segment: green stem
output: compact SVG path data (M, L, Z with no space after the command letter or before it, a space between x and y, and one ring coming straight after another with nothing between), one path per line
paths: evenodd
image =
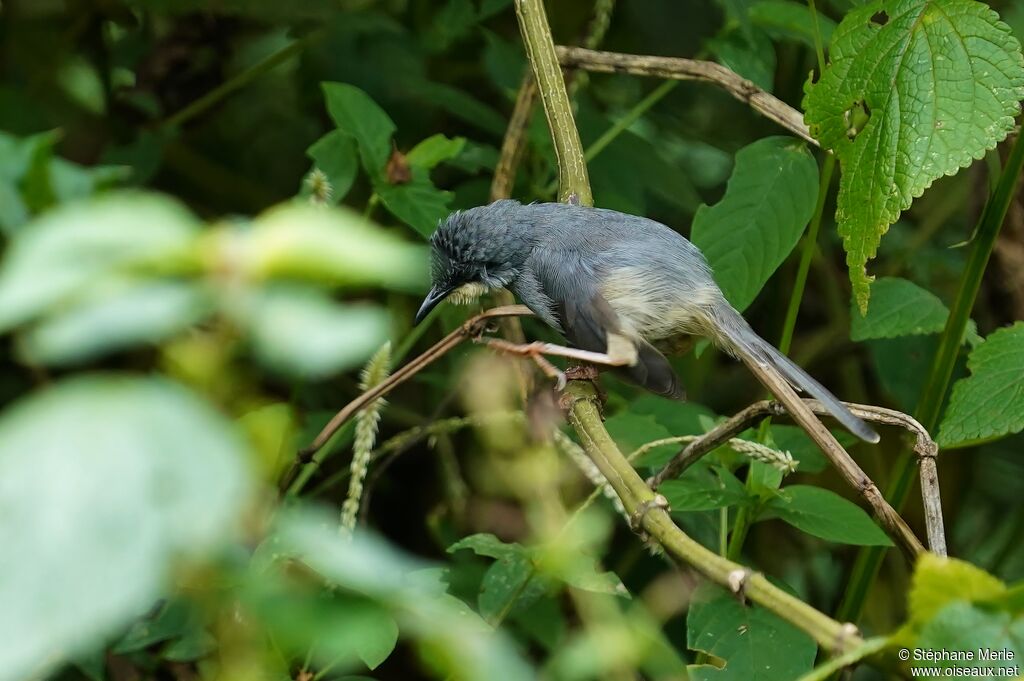
M1024 160L1024 135L1018 135L993 193L986 204L976 229L971 250L959 286L916 412L916 417L930 433L938 427L941 411L964 336L981 284L983 276L1010 203L1013 198ZM861 615L868 594L880 568L885 552L884 548L872 547L859 552L845 595L838 611L839 618L854 621ZM891 483L887 499L898 512L903 506L911 488L914 476L916 459L910 452L904 451L894 464L889 476Z
M262 75L296 55L325 34L325 29L318 29L280 49L226 81L216 88L167 118L159 124L159 128L173 128L178 127L207 110L234 92L240 89Z
M835 165L835 157L829 153L824 160L820 173L819 192L814 214L803 240L800 259L791 295L786 313L778 349L784 354L788 354L792 342L796 323L810 268L813 258L823 217L824 209Z
M607 148L611 143L657 103L673 90L682 81L671 80L665 81L629 110L622 118L618 120L606 130L585 150L584 157L587 162L591 161ZM545 195L554 193L557 187L556 182L552 180L544 189Z

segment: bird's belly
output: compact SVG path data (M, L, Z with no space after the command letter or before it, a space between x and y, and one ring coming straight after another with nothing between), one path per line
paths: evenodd
M714 291L707 289L686 289L671 282L654 282L648 271L619 269L606 278L601 288L602 294L618 317L626 332L633 332L651 342L686 334L704 335L707 317L704 311L714 303Z

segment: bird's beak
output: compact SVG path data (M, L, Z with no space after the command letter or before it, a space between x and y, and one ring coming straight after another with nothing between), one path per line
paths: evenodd
M424 300L415 317L415 324L419 324L433 309L451 293L451 289L433 286Z

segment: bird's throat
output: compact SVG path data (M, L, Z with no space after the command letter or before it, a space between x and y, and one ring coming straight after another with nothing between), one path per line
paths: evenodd
M449 294L448 299L451 303L458 305L464 305L473 303L479 299L482 295L488 291L488 287L484 284L480 282L471 282L462 285L454 290Z

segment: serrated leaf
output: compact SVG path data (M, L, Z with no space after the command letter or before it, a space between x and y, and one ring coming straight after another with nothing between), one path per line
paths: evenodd
M961 446L1021 431L1024 427L1024 321L1001 329L989 335L986 340L972 351L968 359L968 365L971 375L955 383L939 432L938 443L943 447Z
M782 520L811 535L834 542L858 545L892 546L892 542L887 536L860 507L829 490L807 485L791 485L782 489L766 504L767 508L776 513Z
M909 281L901 278L885 277L872 282L870 286L872 304L863 316L852 301L850 338L855 341L937 333L942 331L948 317L948 309L937 296Z
M391 152L391 140L396 128L390 117L369 95L357 87L344 83L327 82L322 84L328 111L338 128L356 140L364 168L375 178L380 176Z
M909 623L914 626L922 625L932 619L945 606L955 601L979 602L997 598L1006 592L1006 584L980 568L958 559L937 556L931 553L923 553L917 560L908 597Z
M732 305L742 311L752 302L765 283L793 249L813 213L818 190L818 174L816 162L800 141L784 137L769 137L753 143L737 153L735 166L722 200L712 207L702 206L694 217L691 240L702 250L713 270L715 279Z
M0 591L0 631L6 643L0 647L0 680L46 677L46 671L70 656L100 644L151 608L170 585L175 558L186 556L200 559L219 548L228 537L248 497L249 479L244 446L228 422L206 404L176 384L161 379L91 376L69 380L25 399L8 409L0 419L0 502L6 522L0 524L0 543L14 560L4 560Z
M317 168L326 174L331 184L331 202L336 204L347 195L355 179L358 168L358 149L354 138L342 130L334 130L325 135L307 149L307 156L313 160Z
M820 12L812 13L807 5L789 0L762 0L750 6L748 13L752 23L766 32L772 38L778 40L796 40L814 48L815 44L815 21L823 46L827 49L836 26L834 21Z
M406 156L407 163L411 166L427 169L432 169L440 163L453 159L461 153L466 142L465 138L461 137L449 138L442 134L436 134L419 142Z
M724 661L722 668L707 664L688 666L690 677L696 681L786 681L799 678L812 668L817 649L815 642L804 632L762 607L742 601L720 587L711 585L702 585L694 595L687 618L687 644L690 649L707 653Z
M805 120L823 147L835 151L842 168L836 215L858 307L866 310L870 292L866 264L874 257L881 238L902 211L936 179L964 167L993 147L1012 130L1024 89L1024 62L1018 42L990 7L974 0L873 0L849 12L833 35L830 64L817 83L808 85L804 102Z

